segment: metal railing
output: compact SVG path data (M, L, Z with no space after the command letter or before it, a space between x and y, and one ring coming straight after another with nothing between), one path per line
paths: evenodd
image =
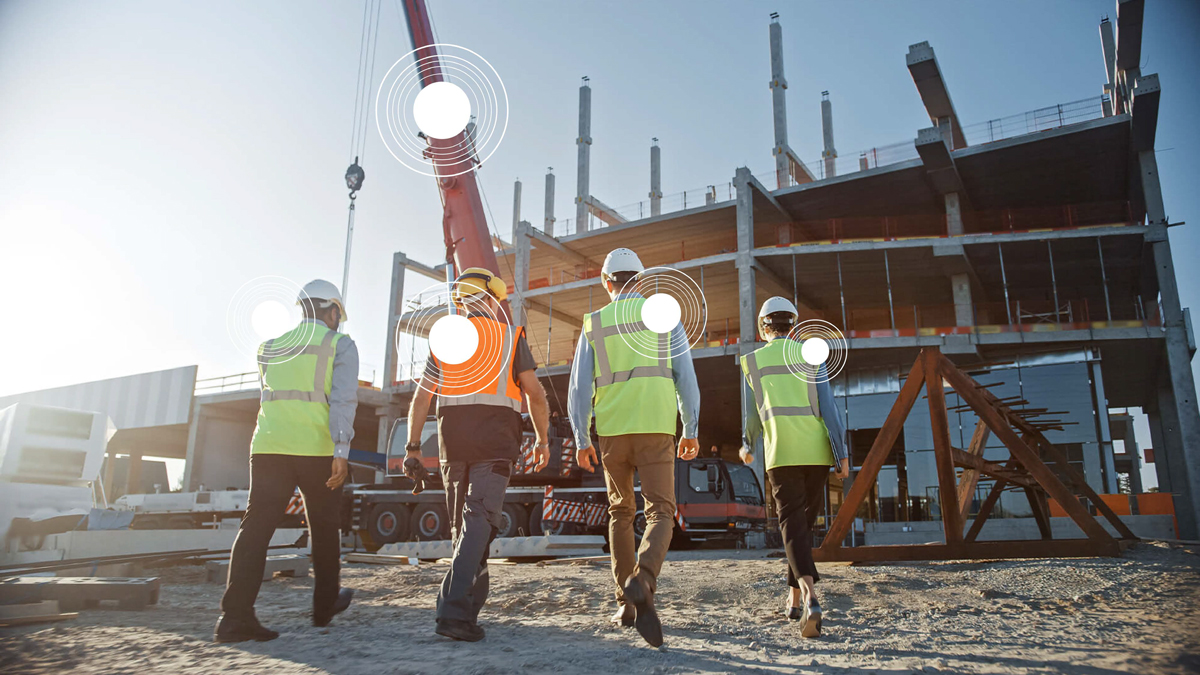
M194 391L196 395L232 392L259 388L258 372L253 371L196 380Z

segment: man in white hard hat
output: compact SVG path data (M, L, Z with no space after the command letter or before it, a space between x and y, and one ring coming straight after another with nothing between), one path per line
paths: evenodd
M634 626L647 642L656 647L662 644L662 631L653 600L656 582L672 537L675 511L674 458L694 459L699 451L698 420L700 397L689 349L673 355L670 346L689 345L684 329L678 322L670 332L658 333L648 329L642 320L643 296L636 291L636 281L645 268L632 250L621 248L608 253L602 268L602 282L612 301L601 310L586 315L571 372L568 407L577 447L577 461L584 470L593 471L598 458L589 433L594 413L609 503L609 539L618 608L611 621L627 627ZM635 470L640 480L646 525L640 548L635 548L634 521L638 510L634 482ZM675 435L677 414L683 419L683 434L676 448ZM633 345L657 345L657 356L645 354L646 349L635 349Z
M268 641L279 635L259 624L253 607L261 585L269 542L297 486L302 494L310 535L314 577L312 624L321 628L351 604L352 590L339 587L340 561L340 489L349 474L348 460L357 400L359 358L355 344L348 336L335 331L346 316L339 290L329 281L315 280L305 285L297 300L305 317L294 329L259 346L258 367L262 390L260 407L250 449L250 496L232 551L227 586L221 601L222 614L213 633L216 642Z
M822 612L813 587L819 579L811 551L811 530L824 504L830 466L838 467L837 476L848 478L850 463L846 452L845 432L829 382L825 358L816 342L807 352L791 335L799 315L794 304L778 295L765 301L759 313L759 329L767 345L740 359L749 399L755 402L755 411L746 413L743 459L748 460L758 438L763 437L766 470L777 511L788 564L787 582L790 589L785 612L789 619L802 621L802 636L819 637Z

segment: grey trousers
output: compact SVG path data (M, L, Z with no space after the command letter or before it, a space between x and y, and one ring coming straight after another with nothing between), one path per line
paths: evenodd
M480 462L442 462L440 466L446 497L454 550L451 566L444 578L438 595L436 615L438 619L462 620L475 623L487 597L489 586L487 562L490 545L499 530L505 494L511 472L511 462L506 459Z

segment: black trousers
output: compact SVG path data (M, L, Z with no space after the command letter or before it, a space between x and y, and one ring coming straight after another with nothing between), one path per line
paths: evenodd
M820 579L812 555L812 529L824 506L825 492L830 467L822 465L805 466L785 466L768 469L772 492L777 507L780 528L788 563L787 583L790 587L799 588L799 577L812 576L814 583Z
M332 472L332 457L256 454L250 458L251 478L247 507L233 546L226 589L220 604L222 612L232 617L247 618L254 615L254 604L261 586L269 543L296 488L301 490L309 526L314 578L313 612L328 612L334 604L339 588L340 560L340 529L339 518L341 490L332 490L325 485Z

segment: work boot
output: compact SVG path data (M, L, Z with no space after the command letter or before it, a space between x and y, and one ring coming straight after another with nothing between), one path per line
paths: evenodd
M634 627L635 623L636 613L633 605L625 603L619 603L617 611L610 619L611 623L625 628Z
M262 626L253 615L246 619L238 619L223 613L219 618L214 630L214 642L221 643L233 643L249 641L269 641L277 638L279 633Z
M653 601L653 594L647 581L636 573L626 580L623 590L623 594L627 602L633 604L636 613L635 628L647 643L654 647L660 647L663 642L662 628Z
M485 636L485 631L478 625L464 620L450 619L437 619L436 624L435 633L455 640L471 642L476 642L482 640Z
M353 595L353 589L341 588L338 593L332 608L327 612L314 610L312 620L313 625L317 627L325 627L330 623L334 616L344 611L350 606Z

